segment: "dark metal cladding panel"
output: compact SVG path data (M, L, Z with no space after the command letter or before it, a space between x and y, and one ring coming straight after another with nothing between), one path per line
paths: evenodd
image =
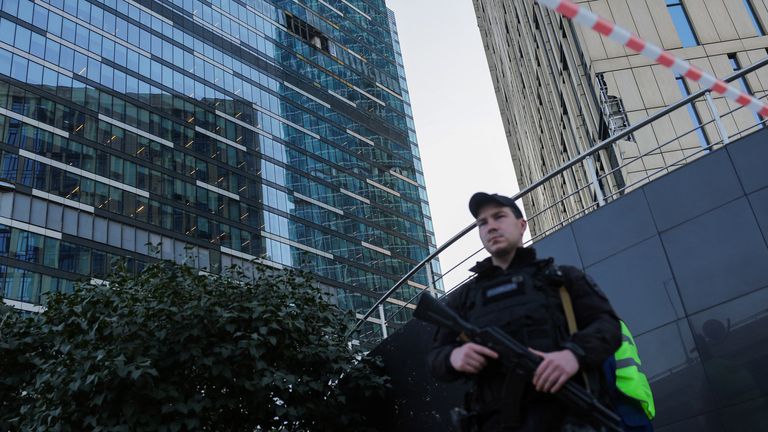
M468 387L465 382L446 383L438 383L432 377L428 368L426 357L435 333L435 327L418 320L412 320L400 330L386 339L372 351L371 355L379 356L383 359L386 372L390 376L392 386L385 403L368 405L372 412L368 413L383 430L403 432L442 431L451 430L449 412L451 408L463 405L463 396Z
M723 409L721 416L726 427L722 430L729 432L755 432L768 430L768 416L765 414L768 413L768 398L763 398L754 400Z
M656 432L721 432L726 430L723 424L719 414L715 412L687 419L655 429Z
M694 315L689 318L702 363L716 395L719 407L726 407L768 396L768 377L765 373L765 363L768 358L768 287Z
M657 235L610 257L586 269L587 273L592 276L609 298L614 308L621 318L626 322L633 334L638 335L685 317L680 297L660 240Z
M702 414L715 408L716 404L712 388L708 381L694 342L694 338L687 321L683 319L636 337L635 339L642 361L642 371L647 375L653 391L657 409L657 414L654 424L658 426L673 423Z
M679 169L646 185L644 189L649 205L658 229L664 231L737 198L744 194L727 152L723 151L716 151L689 165L684 169Z
M766 161L768 161L768 130L764 129L754 133L731 144L726 148L731 157L737 173L747 194L762 188L768 186L768 175L766 175Z
M747 196L758 223L763 234L764 239L768 240L768 188L764 188Z
M582 261L576 243L571 226L569 225L555 232L536 242L536 249L539 257L554 257L557 263L570 265L581 268L583 267Z
M654 392L657 410L654 426L658 432L735 432L768 431L768 382L765 366L768 356L768 234L768 131L761 131L728 145L727 150L711 153L642 188L623 197L535 243L540 256L554 256L561 263L586 267L634 332L643 365ZM435 384L429 376L423 359L433 336L425 325L411 322L374 351L383 353L397 389L394 400L398 409L388 411L390 430L446 431L447 411L461 404L462 387Z
M572 224L574 234L584 265L589 266L596 262L644 240L656 234L656 229L642 189L626 195L595 212L579 219Z
M768 249L756 222L755 217L746 199L742 198L660 234L688 315L766 286L768 286L768 272L765 267L768 262Z

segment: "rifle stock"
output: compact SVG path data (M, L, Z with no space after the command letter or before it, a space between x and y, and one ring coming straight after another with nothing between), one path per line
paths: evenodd
M499 354L499 359L505 367L512 369L515 373L532 376L542 359L522 344L497 327L491 326L480 329L463 319L455 312L437 300L428 293L424 292L421 296L414 312L414 317L437 326L447 328L464 335L472 342L488 347ZM587 414L600 424L611 430L618 432L622 431L621 422L618 416L583 388L572 381L569 381L554 395L575 409Z

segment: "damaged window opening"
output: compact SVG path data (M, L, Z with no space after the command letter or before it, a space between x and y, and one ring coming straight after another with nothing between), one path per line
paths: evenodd
M329 42L328 38L315 28L304 21L286 12L286 26L290 32L299 37L312 46L320 50L330 53L329 46Z

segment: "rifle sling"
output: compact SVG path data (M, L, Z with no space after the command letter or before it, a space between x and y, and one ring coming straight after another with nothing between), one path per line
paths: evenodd
M578 331L575 316L571 299L570 295L564 285L559 288L559 292L565 315L569 332L572 335Z
M578 331L575 315L571 298L569 293L563 284L559 289L559 293L563 307L569 332L570 336ZM582 371L582 375L584 382L587 391L591 393L589 382L586 372Z

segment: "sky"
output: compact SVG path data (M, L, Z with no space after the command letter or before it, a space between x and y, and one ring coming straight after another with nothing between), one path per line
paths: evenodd
M482 191L513 195L518 191L514 170L471 0L386 0L388 7L395 12L427 189L437 243L441 245L473 221L466 205L473 192ZM482 246L475 231L448 249L441 256L441 266L444 273ZM487 255L483 252L445 277L445 287L449 288L469 276L468 268Z

